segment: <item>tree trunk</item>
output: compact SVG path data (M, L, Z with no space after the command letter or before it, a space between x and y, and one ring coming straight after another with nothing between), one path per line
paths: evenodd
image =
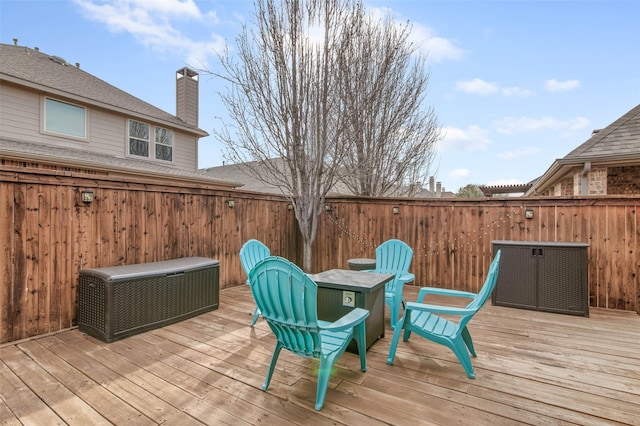
M312 273L312 241L304 240L303 245L303 270L307 273Z

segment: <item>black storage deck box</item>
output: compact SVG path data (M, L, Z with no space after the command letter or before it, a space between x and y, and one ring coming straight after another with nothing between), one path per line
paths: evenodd
M587 264L588 260L587 255L588 243L558 242L514 241L496 240L492 242L494 256L498 249L501 253L499 276L491 300L494 305L576 315L589 316L589 293Z
M219 264L217 260L199 257L189 257L165 261L83 270L79 273L78 304L78 327L80 331L106 342L110 342L139 333L180 321L218 308L219 300Z

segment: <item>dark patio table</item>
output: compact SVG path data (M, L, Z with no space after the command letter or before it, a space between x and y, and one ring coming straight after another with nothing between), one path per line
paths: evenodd
M333 269L309 276L318 284L318 318L327 321L335 321L356 307L367 309L371 313L365 321L366 335L366 346L367 350L377 339L384 337L385 332L384 325L384 285L393 279L394 274L383 274L359 271L337 269ZM358 353L355 341L349 345L347 351L354 353Z

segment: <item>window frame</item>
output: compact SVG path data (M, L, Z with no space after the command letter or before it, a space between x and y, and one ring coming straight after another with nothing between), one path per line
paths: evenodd
M173 163L174 155L174 150L175 132L171 130L164 128L160 126L154 126L154 133L153 131L154 139L154 158L155 160L167 163ZM164 159L158 157L158 145L164 147L170 147L170 159ZM162 131L166 134L171 135L169 143L165 143L158 140L158 131Z
M126 130L127 137L126 138L126 155L130 157L137 158L142 158L151 159L151 153L152 149L151 138L152 126L148 123L143 122L135 119L129 118L126 123L127 123ZM146 150L148 155L143 155L132 153L131 146L132 139L139 141L146 142L147 145ZM131 134L131 123L137 123L141 125L145 125L147 128L147 138L146 140L141 137L137 135L133 136Z
M53 97L49 96L42 96L42 116L41 129L42 133L77 140L88 141L89 137L89 109L82 105ZM83 133L81 136L77 134L65 132L60 129L50 129L48 126L48 121L51 116L55 115L50 105L49 101L68 106L74 107L82 111L83 115L82 120Z
M126 145L125 150L127 156L133 158L146 159L150 161L165 163L174 163L176 133L172 130L146 122L141 121L135 118L127 118L126 125ZM131 143L132 139L147 143L147 155L140 155L131 152ZM138 136L132 136L131 133L131 122L146 126L148 132L146 140ZM158 158L158 146L166 147L170 147L170 159ZM161 131L170 136L169 143L159 141L158 132Z

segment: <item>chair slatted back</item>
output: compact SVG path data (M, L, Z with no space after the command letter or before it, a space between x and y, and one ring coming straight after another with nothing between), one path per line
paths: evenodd
M300 356L318 358L321 352L317 312L317 284L306 275L298 266L287 260L280 257L270 256L256 264L250 274L249 283L255 300L264 318L277 338L286 349Z
M392 239L386 241L376 248L376 267L375 271L379 273L396 274L396 277L401 275L407 273L412 261L413 251L405 242L396 239ZM393 287L396 280L394 279L385 287L390 291Z
M258 262L270 256L270 249L260 241L253 239L251 239L244 243L240 250L239 254L242 266L246 275L248 277L251 270Z
M407 244L400 240L394 239L386 241L376 248L376 270L381 273L407 273L413 257L413 251Z
M499 270L499 263L502 251L498 250L495 255L493 260L490 265L488 273L482 288L473 300L468 304L466 308L476 311L465 317L460 322L462 328L479 309L483 307L494 289L496 284Z

